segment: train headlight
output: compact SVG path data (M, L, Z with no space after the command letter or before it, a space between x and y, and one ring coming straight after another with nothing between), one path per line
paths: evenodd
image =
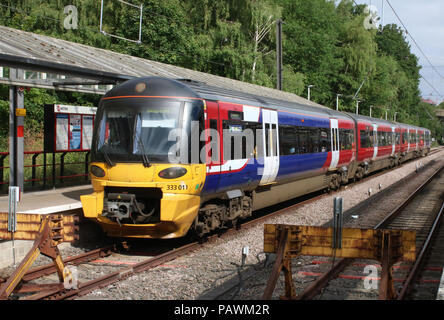
M174 179L182 176L186 174L187 172L187 170L185 168L181 167L170 167L159 172L158 176L165 179Z
M94 165L92 165L90 169L91 173L95 176L100 178L105 176L105 174L106 174L104 170L98 166Z

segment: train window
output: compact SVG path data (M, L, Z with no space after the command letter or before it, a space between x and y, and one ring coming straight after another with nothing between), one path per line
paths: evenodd
M269 138L270 124L266 123L265 126L264 131L265 129L265 155L266 157L270 156L270 148L269 144L270 144Z
M228 121L224 121L223 141L224 149L224 160L228 160L247 159L253 155L255 139L254 134L254 125L249 123L236 123L234 124Z
M281 155L292 155L325 152L331 151L331 140L330 129L326 128L304 127L297 127L284 125L280 125L279 129L281 149Z
M381 131L380 130L377 134L378 147L379 146L385 146L386 144L386 134L388 133Z
M339 129L340 149L343 150L348 150L352 149L353 139L353 130L347 129Z
M401 136L399 132L396 132L395 135L395 144L398 145L400 144L400 140Z
M229 119L241 121L243 120L243 112L233 111L228 111L228 115Z
M309 128L309 144L310 152L312 153L316 153L320 152L319 143L319 132L318 128Z
M321 128L320 131L320 151L323 152L327 152L331 151L331 144L330 140L331 140L330 134L330 130L326 128Z
M280 126L279 129L280 133L281 147L281 154L284 155L293 155L298 154L298 141L296 132L296 128L291 126Z
M373 131L361 130L360 131L360 140L361 148L368 148L373 146L372 137L373 139Z
M245 138L241 135L232 135L226 134L223 139L224 147L224 159L225 161L229 160L242 159L245 154L243 148L245 144L244 140Z
M263 137L263 128L261 123L253 123L255 124L251 124L250 128L253 130L254 138L254 145L255 155L256 159L264 157L263 150L264 152Z
M309 132L304 127L300 127L297 129L297 133L299 140L299 154L302 154L309 153Z
M332 131L332 143L333 141L332 145L333 145L332 147L333 151L337 151L337 138L336 131L334 128Z
M271 135L272 133L271 140L271 144L272 156L277 156L277 129L276 124L271 124Z
M210 119L210 131L208 137L208 142L211 147L209 151L208 155L211 160L209 161L212 162L218 161L220 160L219 155L219 139L216 137L219 137L217 121L217 119ZM213 138L215 138L214 144L213 142Z

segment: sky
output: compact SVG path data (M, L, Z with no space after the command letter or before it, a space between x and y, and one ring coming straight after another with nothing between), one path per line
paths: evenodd
M419 64L423 67L420 71L421 76L427 80L421 79L420 86L421 94L423 98L430 99L438 103L444 100L444 0L387 0L359 0L355 0L357 4L365 4L376 8L377 16L380 18L379 23L384 25L392 23L396 24L405 30L389 5L389 2L406 27L409 33L415 40L423 52L422 54L410 36L406 36L411 48L411 52L419 58ZM431 66L435 66L437 73Z

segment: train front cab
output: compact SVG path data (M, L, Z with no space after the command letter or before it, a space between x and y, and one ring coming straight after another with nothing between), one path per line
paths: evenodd
M200 162L199 154L195 160L192 156L190 140L193 132L191 126L196 125L201 132L204 121L204 101L186 91L179 97L156 94L138 96L129 90L139 85L156 88L157 81L161 82L158 87L171 86L171 82L164 80L148 82L136 80L127 82L125 95L116 93L112 96L102 98L97 114L91 156L91 177L94 193L80 197L85 217L97 221L108 236L117 237L173 238L185 235L194 221L200 206L200 195L206 179L206 164ZM178 90L184 90L177 84ZM199 134L197 140L199 145Z

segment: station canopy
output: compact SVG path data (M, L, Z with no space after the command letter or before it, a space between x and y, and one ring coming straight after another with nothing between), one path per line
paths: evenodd
M319 107L323 106L291 93L192 70L102 49L11 28L0 26L0 83L18 86L104 94L116 84L137 77L156 76L174 79L188 79L205 83L208 85L263 97Z

